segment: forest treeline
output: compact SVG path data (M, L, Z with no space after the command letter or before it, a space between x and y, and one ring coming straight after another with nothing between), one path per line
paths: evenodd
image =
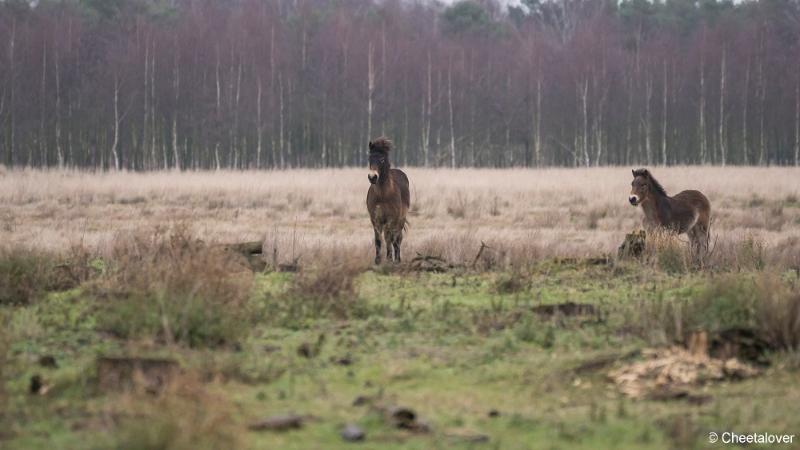
M326 167L364 164L368 138L386 134L397 144L394 159L398 164L425 166L585 166L611 164L798 164L800 157L800 0L771 0L732 2L681 0L523 0L523 6L506 8L491 0L467 0L446 5L427 0L2 0L0 12L0 163L11 166L146 170L158 169Z

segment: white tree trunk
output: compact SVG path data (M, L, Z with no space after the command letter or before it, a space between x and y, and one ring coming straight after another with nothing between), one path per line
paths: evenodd
M796 166L800 165L800 73L796 77L795 102L795 131L794 154L794 165Z
M61 107L60 84L60 64L58 50L58 46L56 46L55 65L55 73L56 105L56 109L55 113L56 115L55 128L56 152L58 165L59 169L64 167L64 155L61 140Z
M582 149L584 164L588 168L590 165L589 146L588 117L588 78L585 78L582 83L578 87L578 92L581 103L582 133L580 144Z
M114 98L113 102L114 108L114 133L111 151L113 157L115 170L119 171L121 168L118 147L119 143L120 117L118 102L119 96L119 81L116 72L114 75Z
M456 168L455 142L454 119L453 103L452 94L452 70L449 64L448 66L448 98L449 116L450 138L450 150L451 168Z
M663 64L663 75L662 108L662 143L661 148L662 152L662 165L666 166L668 163L668 150L667 146L668 140L668 80L667 64L665 60Z
M651 164L653 160L652 157L652 122L651 107L653 92L653 80L651 76L649 76L645 82L645 115L643 125L644 129L645 147L645 152L646 164Z
M263 140L263 132L262 109L262 80L260 74L257 79L257 127L256 161L256 169L261 169L261 159Z
M720 162L722 166L725 166L727 161L727 149L725 125L726 118L725 117L725 93L726 71L726 50L723 46L723 51L721 59L720 78L720 94L719 117L719 133L718 137L720 154Z
M368 51L367 96L367 137L369 141L373 138L372 133L373 103L373 97L375 86L375 77L373 59L374 48L371 41L368 45Z
M700 94L699 117L699 129L700 151L700 163L705 164L707 160L707 142L705 116L705 84L704 61L704 57L701 58L700 75Z
M47 47L45 43L43 47L42 67L41 86L41 95L40 102L41 112L40 119L40 126L39 147L41 158L41 163L46 166L47 164L47 153L45 121L46 121L46 80L47 58ZM33 165L33 161L29 159L29 164Z
M763 166L766 162L766 148L764 128L765 91L765 84L763 68L763 56L761 52L763 45L763 35L759 42L759 52L758 75L758 85L759 113L759 155L758 164Z
M427 88L423 106L423 125L422 130L423 134L422 139L424 166L428 167L429 163L431 123L432 105L432 65L430 51L428 54L427 77Z
M285 169L284 147L285 143L284 126L285 121L284 118L285 112L284 97L284 93L282 73L278 73L279 97L279 145L278 143L280 165L281 169Z
M744 94L742 116L742 134L743 156L743 162L745 165L749 164L748 126L749 91L751 68L751 61L749 55L746 67L745 77Z
M536 164L537 167L541 166L542 161L541 158L541 84L541 73L540 71L537 79L536 98L536 111L535 128L534 149Z
M173 87L175 94L174 100L172 128L172 145L174 164L175 169L181 170L181 163L179 147L179 139L177 125L178 108L180 97L180 68L178 56L176 52L174 70L174 83Z
M145 169L151 169L150 165L151 161L148 159L149 153L147 146L149 141L148 129L150 121L149 118L149 70L149 62L150 58L149 53L149 42L146 38L145 43L144 88L144 95L143 99L144 107L144 114L142 128L142 140L141 144L142 152L142 162Z

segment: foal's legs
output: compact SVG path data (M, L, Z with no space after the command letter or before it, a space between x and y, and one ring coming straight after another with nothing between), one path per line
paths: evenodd
M384 231L384 239L386 243L386 255L387 261L393 261L393 248L394 234L388 226Z
M377 265L381 263L381 234L377 227L374 227L374 241L376 250L374 263Z
M696 262L701 264L708 251L708 247L709 241L708 230L706 226L698 223L688 232L690 240L693 256Z
M402 229L401 231L397 233L394 240L392 244L394 248L394 250L395 262L400 263L401 261L400 250L400 246L402 242L403 237L402 234Z

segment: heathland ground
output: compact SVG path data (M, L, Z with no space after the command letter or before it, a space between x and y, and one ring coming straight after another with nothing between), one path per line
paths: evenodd
M111 173L5 170L0 180L0 448L348 448L356 445L340 438L341 426L351 422L365 431L368 448L712 448L707 433L728 431L800 434L798 375L800 364L800 168L655 167L652 171L671 195L684 189L701 189L712 202L711 252L700 265L687 253L685 238L651 237L644 255L632 260L617 259L617 245L641 222L641 211L627 204L631 168L515 170L440 170L407 168L413 198L401 264L372 267L372 233L366 210L367 171L359 169L263 172ZM107 357L161 358L180 367L155 386L143 373L132 377L130 388L111 389L97 361ZM264 240L265 271L253 273L239 257L212 244ZM298 413L302 427L286 431L252 430L261 419ZM634 393L622 378L647 378L639 364L662 364L661 380ZM411 408L421 419L401 429L390 414L392 404ZM692 350L692 357L654 357L684 348Z

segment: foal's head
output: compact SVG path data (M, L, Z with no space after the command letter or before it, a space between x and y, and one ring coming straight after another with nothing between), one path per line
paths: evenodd
M369 142L369 168L370 172L368 178L371 184L376 184L380 179L389 175L390 164L388 155L393 145L391 141L384 137L381 137Z
M652 195L666 195L666 193L660 184L655 180L647 169L631 170L634 178L631 184L631 191L629 195L629 203L634 206L637 206L647 200Z

